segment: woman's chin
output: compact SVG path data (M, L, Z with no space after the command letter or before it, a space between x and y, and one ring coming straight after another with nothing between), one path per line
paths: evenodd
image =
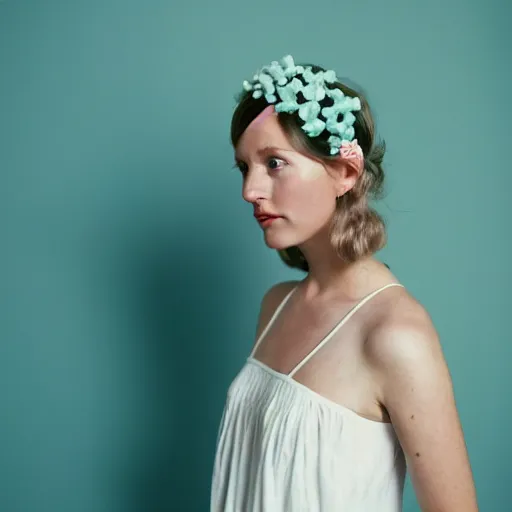
M282 236L277 235L273 235L269 233L264 233L264 241L268 248L276 250L282 250L291 247L294 243L286 239Z
M276 250L282 250L290 246L283 244L272 244L266 243L266 245L269 249Z

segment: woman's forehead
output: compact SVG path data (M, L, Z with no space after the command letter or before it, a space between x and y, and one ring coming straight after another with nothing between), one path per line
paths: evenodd
M245 155L261 153L266 148L280 149L284 151L295 151L289 142L275 115L271 115L258 123L254 124L250 124L240 138L235 151L235 157L242 159Z

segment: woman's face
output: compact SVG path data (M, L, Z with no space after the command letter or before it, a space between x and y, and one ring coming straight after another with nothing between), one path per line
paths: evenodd
M329 224L335 209L335 197L342 192L337 192L334 179L322 164L297 152L288 141L285 133L277 121L277 114L266 109L249 126L241 137L236 149L235 159L243 177L242 197L253 205L255 215L261 212L281 216L263 227L266 244L271 248L280 249L299 245L308 240Z

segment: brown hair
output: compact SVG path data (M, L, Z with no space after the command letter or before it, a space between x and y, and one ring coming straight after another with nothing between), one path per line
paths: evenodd
M364 169L353 188L337 199L335 211L329 233L332 246L344 261L353 262L373 254L386 245L387 239L384 220L368 203L368 199L380 199L383 195L384 172L382 166L385 149L385 141L375 142L375 125L368 102L363 94L338 81L328 87L340 89L346 96L359 97L362 109L353 113L355 117L354 127L355 137L364 153ZM303 123L296 113L290 114L282 112L277 117L279 124L287 135L291 144L297 151L310 157L328 163L332 162L337 156L331 156L327 139L331 134L325 130L317 137L311 138L301 128ZM241 136L249 125L268 105L265 98L254 99L251 92L243 91L237 99L238 104L232 116L231 127L231 144L235 148ZM309 268L307 261L298 247L293 246L277 251L286 265L308 272ZM310 67L314 73L327 70L319 66L310 64L302 64ZM333 100L327 97L320 102L321 107L332 105ZM296 98L299 104L306 101L299 91Z

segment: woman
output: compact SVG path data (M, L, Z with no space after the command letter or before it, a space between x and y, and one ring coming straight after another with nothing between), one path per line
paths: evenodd
M267 246L277 250L285 263L308 273L302 281L283 282L272 287L263 297L253 351L230 387L218 435L211 496L211 511L400 512L404 481L408 469L422 511L476 512L476 495L464 438L454 399L452 383L437 333L427 312L374 254L386 244L384 221L368 204L369 198L378 198L382 191L384 144L376 143L370 107L364 97L337 80L333 71L314 66L296 66L290 55L258 72L251 83L247 81L232 119L231 134L237 166L243 177L242 197L252 205Z

